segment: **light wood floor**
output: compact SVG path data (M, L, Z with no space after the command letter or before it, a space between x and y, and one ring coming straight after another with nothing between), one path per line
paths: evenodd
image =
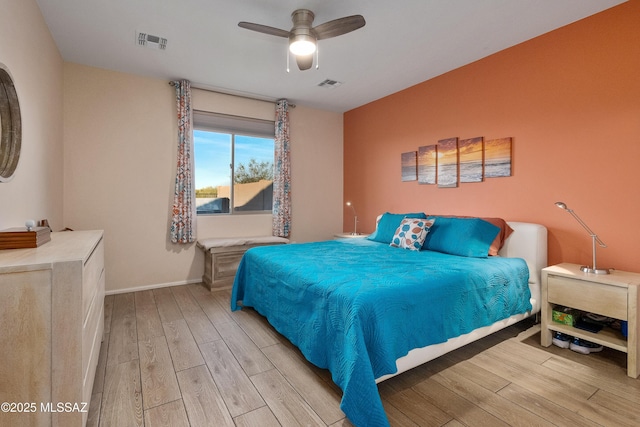
M274 331L264 319L252 310L229 312L229 291L208 292L202 285L190 285L108 296L105 302L105 339L102 346L89 414L88 426L261 426L351 426L338 407L342 392L331 382L328 372L310 365L289 342ZM635 426L640 425L640 381L626 377L626 355L612 350L586 356L555 347L541 348L539 326L527 320L380 384L379 389L392 426Z

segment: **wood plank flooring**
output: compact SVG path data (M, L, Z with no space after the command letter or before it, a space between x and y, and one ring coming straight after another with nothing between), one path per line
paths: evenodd
M140 426L222 426L255 427L284 426L352 426L339 408L342 391L331 381L329 373L306 362L297 349L271 327L262 316L249 309L231 313L229 307L230 291L210 292L200 284L107 296L105 302L105 338L102 344L87 425L105 427ZM380 392L391 426L640 426L640 381L626 376L626 354L609 349L587 356L555 347L540 347L540 327L531 320L527 320L379 384Z

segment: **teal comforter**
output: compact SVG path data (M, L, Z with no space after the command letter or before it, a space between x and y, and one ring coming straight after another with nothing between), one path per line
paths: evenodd
M282 334L298 347L311 363L330 370L333 380L343 391L341 409L355 426L389 426L379 395L375 378L396 372L396 359L407 354L411 349L439 343L513 315L531 311L527 264L522 259L493 257L485 259L459 257L431 251L410 251L363 239L346 239L332 241L251 248L246 252L240 263L233 286L231 308L252 307L261 314Z

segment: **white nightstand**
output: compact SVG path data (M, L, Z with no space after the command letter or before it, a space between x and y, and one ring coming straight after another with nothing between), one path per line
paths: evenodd
M627 353L627 375L636 379L640 373L640 349L637 310L640 305L638 289L640 285L640 274L614 270L608 275L587 274L581 271L579 265L564 263L542 269L542 298L541 345L547 347L552 344L552 331L557 331ZM595 333L552 321L552 308L556 304L629 322L627 339L619 332L607 328Z
M361 234L359 233L354 235L354 234L346 232L347 233L337 233L333 236L336 238L365 238L370 234Z

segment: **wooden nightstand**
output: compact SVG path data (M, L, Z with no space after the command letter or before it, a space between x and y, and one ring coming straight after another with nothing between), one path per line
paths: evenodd
M614 270L608 275L587 274L581 271L579 265L564 263L542 269L542 300L541 345L547 347L552 344L552 331L557 331L627 353L627 375L636 379L640 373L639 343L637 310L640 305L638 289L640 285L640 274ZM621 333L606 328L599 332L595 333L552 321L552 310L555 304L626 321L628 322L628 335L627 340Z
M351 233L347 232L343 233L337 233L333 236L336 238L364 238L368 236L368 234L357 234L355 235Z

